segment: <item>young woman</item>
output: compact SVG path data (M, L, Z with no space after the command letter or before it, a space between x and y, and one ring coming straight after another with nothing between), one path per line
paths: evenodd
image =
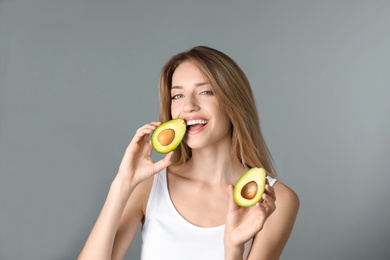
M199 46L173 56L163 68L160 79L160 122L152 122L139 128L127 148L116 176L112 183L104 206L78 259L123 259L140 223L142 223L142 242L141 260L169 259L278 259L291 233L299 207L299 200L294 191L276 179L268 150L260 130L258 115L250 85L244 73L232 59L223 53L209 47ZM150 157L153 149L149 137L159 124L174 118L183 118L187 125L187 131L183 141L177 149L155 163ZM233 200L233 186L241 175L253 167L262 167L266 169L268 182L261 201L252 207L247 208L239 207Z

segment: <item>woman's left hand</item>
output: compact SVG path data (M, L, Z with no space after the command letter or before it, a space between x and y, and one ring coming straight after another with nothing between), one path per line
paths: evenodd
M276 208L275 203L276 198L274 190L270 185L266 184L265 191L260 202L251 207L246 208L238 206L233 199L233 186L229 185L229 193L230 199L225 228L224 238L225 248L228 247L232 249L236 249L240 248L243 249L243 245L252 238L260 231L261 231L266 220Z

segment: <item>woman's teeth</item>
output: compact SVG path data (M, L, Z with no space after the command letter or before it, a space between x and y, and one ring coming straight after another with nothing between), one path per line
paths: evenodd
M203 124L207 124L207 121L205 120L190 120L186 122L187 124L187 126L195 125L200 124L205 125Z

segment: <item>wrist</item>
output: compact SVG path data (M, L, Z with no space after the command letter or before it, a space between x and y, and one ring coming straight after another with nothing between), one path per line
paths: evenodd
M113 181L111 184L111 189L115 189L115 190L119 191L119 193L127 197L131 195L131 194L135 188L135 184L134 186L130 181L122 179L117 176Z
M243 244L242 246L233 246L231 245L229 246L225 244L225 253L224 260L242 260L243 258L244 248Z

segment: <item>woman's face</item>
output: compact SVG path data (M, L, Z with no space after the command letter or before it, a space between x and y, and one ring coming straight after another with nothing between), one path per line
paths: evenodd
M183 118L187 124L187 133L185 139L187 144L190 148L195 149L210 146L215 146L219 142L226 141L230 141L230 121L225 111L221 111L220 107L217 100L212 91L212 87L207 78L205 78L199 68L192 63L187 61L179 65L174 72L172 77L171 98L171 110L172 118Z

